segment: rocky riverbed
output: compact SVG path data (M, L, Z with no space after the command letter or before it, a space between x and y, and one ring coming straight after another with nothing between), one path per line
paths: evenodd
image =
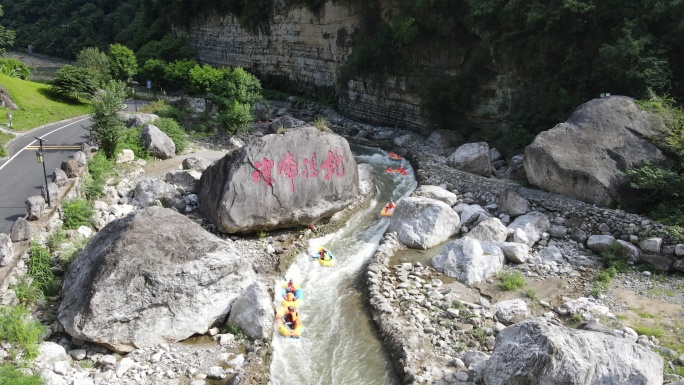
M638 237L643 228L657 226L646 219L617 210L603 209L561 196L522 188L519 194L530 202L529 210L545 214L556 228L543 233L530 249L525 263L507 263L499 273L473 285L464 285L438 271L416 251L407 251L394 233L388 233L368 267L366 282L368 302L382 338L393 359L396 371L406 383L435 384L479 384L489 375L487 364L494 352L496 338L500 333L524 320L537 318L569 326L599 331L659 352L672 373L682 363L684 283L681 276L662 274L635 265L612 278L608 285L597 288L596 277L604 268L601 258L587 247L586 239L600 228L616 235L623 229L628 240L628 223L637 223L640 229L630 234ZM270 341L244 339L239 331L212 329L208 335L195 337L185 343L157 345L118 355L101 347L67 336L56 322L40 359L32 367L52 384L128 384L132 383L199 384L205 383L268 384ZM327 116L333 130L357 143L382 146L404 155L413 163L419 183L440 186L457 196L457 205L479 205L487 216L511 223L499 209L498 198L507 188L520 186L508 180L478 177L456 170L446 164L450 148L439 148L429 139L408 131L370 126L350 121L331 111L308 106L298 110L288 110L288 103L274 103L280 108L279 115L291 112L301 119L310 121L318 114ZM211 161L222 155L222 149L235 146L229 137L193 142L187 155L163 161L135 162L122 169L109 188L109 201L99 205L98 214L103 225L125 214L132 201L128 197L142 177L162 179L166 172L177 169L184 157L199 156ZM293 256L306 248L308 238L316 234L310 229L273 231L249 236L219 235L253 264L260 281L269 285L286 270ZM520 290L501 290L499 276L520 271L526 283ZM334 230L344 223L343 216L336 216L335 220L315 225L318 234ZM190 197L186 206L187 215L210 230L212 226L200 216ZM571 221L585 232L575 237L565 225ZM665 374L665 383L683 380L674 374ZM475 227L474 223L459 230L466 233ZM12 295L5 295L2 303L12 303ZM26 271L19 268L14 283ZM658 336L646 336L648 329ZM665 346L679 347L679 352Z

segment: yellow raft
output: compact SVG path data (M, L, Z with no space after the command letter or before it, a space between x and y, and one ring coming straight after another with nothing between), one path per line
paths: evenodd
M286 298L287 291L286 293L287 284L283 284L281 292L282 302L282 306L286 308L289 306L298 307L302 304L302 291L298 284L294 284L295 289L297 290L293 293L296 299L293 301L288 301Z
M321 266L328 267L332 267L334 264L335 259L331 252L328 249L328 254L330 255L331 259L327 260L324 260L320 258L320 252L325 248L321 246L317 250L317 254L316 254L318 261Z
M283 318L287 308L283 307L278 309L276 317L277 321L278 330L280 334L286 337L297 338L301 336L303 327L302 326L301 319L297 322L294 329L289 328L284 322Z

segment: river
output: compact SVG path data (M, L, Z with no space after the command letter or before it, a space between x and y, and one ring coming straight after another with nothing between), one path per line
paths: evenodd
M298 310L304 328L301 338L284 338L275 330L272 343L273 353L270 374L272 385L298 384L343 385L353 384L384 385L401 383L395 374L390 359L383 346L366 305L363 292L364 268L376 249L389 223L389 219L379 217L378 213L389 199L397 200L413 191L417 186L412 169L406 160L401 165L410 172L407 176L383 173L388 164L395 168L400 162L389 160L386 152L366 147L351 146L357 162L372 164L374 171L375 179L379 192L373 199L369 208L355 214L340 231L310 241L308 254L299 254L285 276L300 284L303 291L303 303ZM312 256L320 245L325 245L335 257L336 261L334 267L322 267ZM280 288L286 281L278 280L275 287ZM280 307L280 300L275 298L276 305Z

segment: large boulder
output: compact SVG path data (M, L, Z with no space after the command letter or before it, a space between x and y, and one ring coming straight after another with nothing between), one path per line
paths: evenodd
M473 174L484 176L490 176L491 172L491 164L489 148L488 144L485 142L479 142L477 143L466 143L457 148L455 152L447 158L447 164L452 167Z
M450 206L454 206L458 201L458 197L453 193L439 186L427 185L420 185L412 194L412 196L417 197L422 197L434 199L442 201Z
M536 318L507 327L497 335L494 351L484 368L483 377L485 385L659 385L663 383L663 360L658 354L647 348L628 341L628 340L590 331L571 329L544 318Z
M497 218L490 218L481 222L477 225L469 232L465 235L481 241L492 242L503 242L507 239L508 233L507 227Z
M203 334L217 321L225 318L234 302L246 288L255 282L255 274L249 262L230 244L205 231L192 220L172 210L150 206L126 217L113 221L95 235L69 266L63 285L64 298L59 308L58 318L69 335L100 344L119 352L127 352L135 349L184 339L194 334Z
M212 163L204 158L191 156L182 160L182 166L183 170L194 170L200 172L202 172Z
M504 267L505 258L502 250L496 246L487 242L482 242L470 237L463 237L452 242L446 245L440 254L436 255L432 260L432 264L434 268L448 276L455 278L465 284L470 285L480 282L500 271Z
M517 217L508 227L512 232L514 242L527 244L528 246L532 246L541 239L543 233L547 231L550 227L550 222L547 216L538 212L530 212L530 213Z
M256 139L251 143L230 153L210 166L202 173L199 194L201 211L224 233L243 233L312 224L345 208L359 196L359 179L357 165L346 140L340 136L308 126L281 134L267 135Z
M145 124L151 123L160 118L157 114L139 113L132 114L124 112L117 112L117 117L124 122L127 127L137 127L141 126Z
M268 339L272 336L274 317L274 313L272 297L265 286L258 282L256 282L248 287L244 294L236 300L231 308L230 314L228 320L228 324L237 326L248 336L253 339Z
M140 135L143 145L150 153L152 155L162 160L171 158L175 156L176 147L172 139L157 127L151 124L145 124Z
M662 136L665 129L662 121L649 113L640 110L630 97L610 97L592 100L582 105L564 122L547 131L540 133L525 150L524 165L529 182L533 185L546 190L566 195L599 205L608 206L619 204L630 208L637 204L637 197L629 185L625 172L627 168L641 165L647 162L659 164L668 164L667 157L654 143L653 139Z
M507 214L512 217L516 217L525 214L530 211L530 202L519 195L515 190L511 189L507 189L500 195L497 202L499 210Z
M458 233L460 220L458 214L443 202L433 199L417 197L408 197L399 201L395 209L387 232L396 232L400 242L408 247L416 249L427 249L445 241L449 238Z
M375 178L372 165L365 163L359 163L357 169L358 167L359 181L359 192L361 196L365 197L369 197L375 194L377 189L375 182Z

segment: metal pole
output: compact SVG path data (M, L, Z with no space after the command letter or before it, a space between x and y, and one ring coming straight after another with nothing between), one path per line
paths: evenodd
M43 158L42 166L43 166L44 177L46 193L47 199L48 207L51 207L51 201L49 189L48 185L47 176L45 165L45 159ZM43 140L42 138L38 138L39 142L40 152L43 153L43 147L42 149Z

